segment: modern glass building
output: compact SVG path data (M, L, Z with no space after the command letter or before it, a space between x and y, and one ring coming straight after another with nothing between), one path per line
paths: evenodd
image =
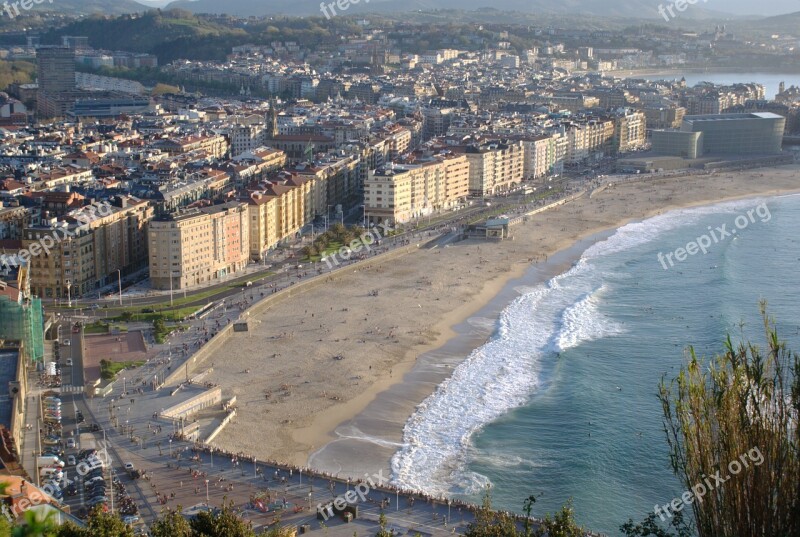
M780 153L786 118L773 113L742 113L738 114L700 115L685 117L680 132L703 132L702 143L703 153L710 155L767 155Z

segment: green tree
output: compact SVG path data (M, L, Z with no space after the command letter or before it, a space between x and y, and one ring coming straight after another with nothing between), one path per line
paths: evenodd
M763 349L749 342L734 346L729 335L724 345L724 352L707 365L699 360L691 347L689 363L672 382L662 381L659 392L672 468L686 489L702 500L690 503L698 536L745 535L785 536L800 535L800 429L797 422L800 409L800 357L779 340L777 329L766 313L766 304L762 302L761 309L766 345ZM722 477L722 483L708 476Z
M151 525L150 530L151 537L192 537L192 529L189 523L179 510L167 510L162 512L160 517Z
M224 504L221 510L215 513L207 512L202 512L189 523L193 533L199 537L255 537L255 533L252 529L251 524L243 521L233 510L233 502L229 504Z
M656 520L657 515L652 511L640 524L634 524L633 520L631 519L620 527L620 531L627 537L692 537L694 534L692 528L687 525L683 518L683 511L677 511L669 524L675 533L661 527Z
M382 511L379 516L379 530L377 534L376 532L376 537L391 537L392 534L386 529L387 523L387 519L384 513Z
M88 517L85 537L135 537L133 530L123 522L118 515L106 512L99 508L94 508Z
M491 501L491 495L488 488L483 498L482 505L476 512L475 517L475 521L469 524L464 534L465 537L519 537L516 524L513 518L504 513L495 512L492 508Z
M23 512L22 521L17 523L10 534L14 537L53 537L56 535L57 525L54 519L56 514L51 510L45 514L40 510L29 509Z
M537 537L582 537L586 534L586 530L577 525L574 518L574 511L572 505L572 499L570 498L560 511L551 517L548 513L536 533Z

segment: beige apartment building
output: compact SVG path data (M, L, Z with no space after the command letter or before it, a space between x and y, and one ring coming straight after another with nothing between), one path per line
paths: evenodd
M301 187L286 185L275 185L268 187L265 191L252 193L247 203L247 209L249 221L249 248L250 258L254 261L260 261L272 249L280 243L297 235L304 225L305 201L308 186L311 182L306 180Z
M156 289L181 289L211 282L227 275L235 273L246 267L249 257L249 227L247 205L241 202L230 202L224 204L201 208L194 208L156 218L151 221L148 234L151 285Z
M629 152L644 147L647 141L646 128L647 123L645 113L641 111L627 110L625 113L615 118L614 129L613 148L614 152L621 153Z
M592 120L584 123L573 124L566 132L567 142L567 148L566 163L571 164L580 164L596 154L610 151L614 135L615 125L612 119Z
M153 216L153 209L147 202L129 196L115 199L111 204L93 204L69 213L65 219L52 218L43 221L41 226L27 227L23 232L23 249L33 252L32 247L48 245L49 253L32 256L30 262L30 278L32 293L45 298L60 298L90 296L96 290L116 281L120 278L145 267L148 259L147 248L147 227Z
M365 186L365 211L367 220L371 223L389 222L393 224L406 222L443 210L451 209L464 202L469 194L470 163L464 154L443 156L417 165L390 166L371 171Z
M504 192L521 183L524 177L525 161L525 152L522 140L510 142L492 142L478 146L462 146L453 148L453 151L465 154L470 164L470 179L469 183L470 195L480 197Z

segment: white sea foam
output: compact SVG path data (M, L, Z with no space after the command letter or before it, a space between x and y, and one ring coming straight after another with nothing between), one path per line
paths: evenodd
M666 232L699 222L708 215L732 213L754 205L754 200L742 200L712 206L677 210L643 221L623 226L612 236L591 246L569 271L533 288L512 302L501 314L496 336L472 353L435 392L419 405L404 427L403 446L391 459L394 484L435 494L467 493L488 483L485 477L465 469L473 435L483 427L527 402L540 383L539 376L542 358L577 346L584 342L623 333L622 327L602 314L599 308L608 289L604 283L605 277L622 271L609 267L612 272L604 273L596 265L605 257L656 241Z

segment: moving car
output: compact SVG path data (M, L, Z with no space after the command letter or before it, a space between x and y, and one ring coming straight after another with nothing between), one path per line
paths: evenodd
M67 464L71 466L73 466L77 464L76 458L75 455L68 455L67 458Z
M76 447L76 443L74 439L75 438L69 438L67 441L66 445L68 449L73 449Z
M73 366L73 360L71 358L67 358L66 361L66 365L69 366Z

